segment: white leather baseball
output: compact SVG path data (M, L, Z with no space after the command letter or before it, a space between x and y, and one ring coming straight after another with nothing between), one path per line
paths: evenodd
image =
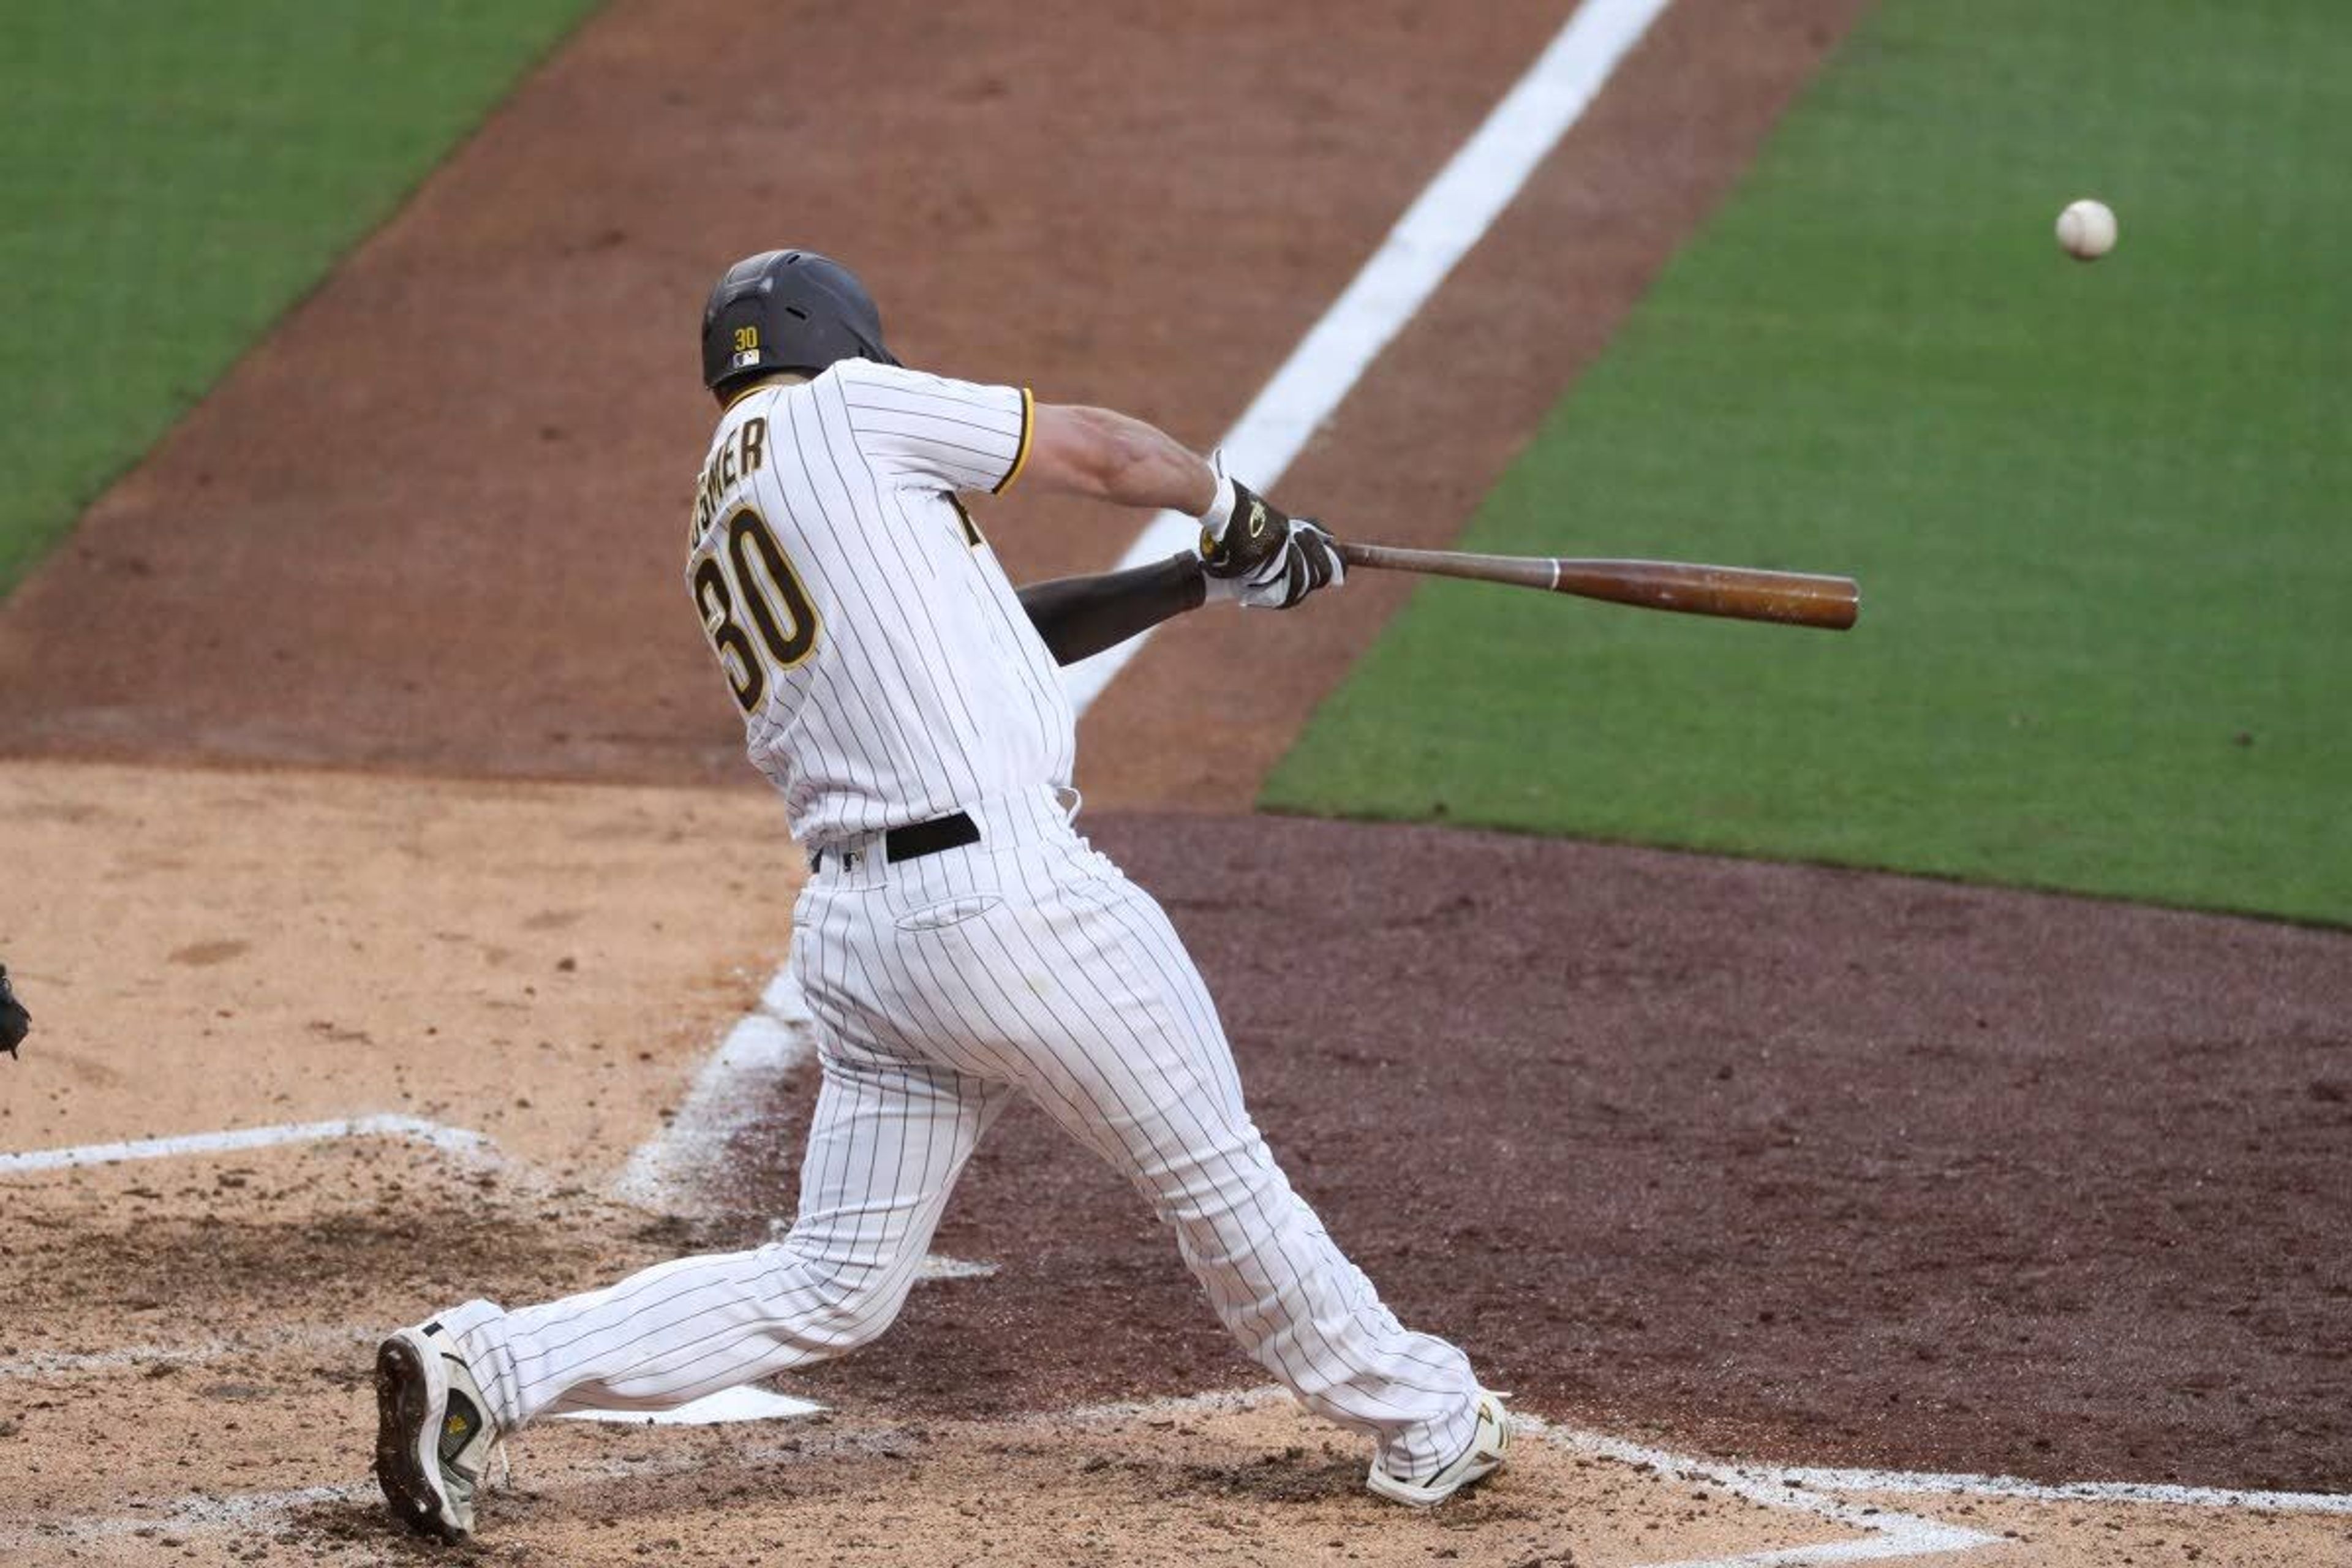
M2065 207L2057 219L2056 233L2060 245L2077 260L2092 261L2106 254L2115 245L2117 236L2117 222L2112 210L2101 201L2086 198L2074 201Z

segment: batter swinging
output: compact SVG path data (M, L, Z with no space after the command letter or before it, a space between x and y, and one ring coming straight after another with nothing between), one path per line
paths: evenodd
M901 1307L965 1160L1001 1110L1024 1095L1122 1173L1150 1200L1228 1331L1312 1411L1372 1439L1371 1490L1409 1505L1434 1504L1498 1467L1509 1442L1505 1413L1454 1345L1405 1330L1287 1183L1245 1110L1230 1048L1203 984L1160 907L1071 828L1074 720L1055 669L1211 600L1286 609L1344 575L1330 541L1149 426L1104 410L1037 405L1024 389L960 383L901 368L884 348L877 310L850 271L810 252L773 251L737 263L710 294L702 326L705 382L724 408L694 495L686 584L745 724L750 759L780 791L813 870L795 910L791 964L819 1023L822 1079L793 1230L774 1245L663 1264L601 1290L525 1309L472 1300L385 1339L378 1352L378 1479L396 1517L432 1534L465 1535L494 1443L543 1415L579 1408L657 1410L854 1349L883 1332ZM1014 590L956 495L1014 484L1202 518L1202 552L1132 571Z

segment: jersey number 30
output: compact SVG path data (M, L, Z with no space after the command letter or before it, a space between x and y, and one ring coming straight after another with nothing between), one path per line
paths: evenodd
M799 665L813 649L818 631L818 616L791 563L760 513L747 507L733 511L692 574L692 584L708 637L723 668L736 700L747 714L757 709L766 694L771 672L780 673Z

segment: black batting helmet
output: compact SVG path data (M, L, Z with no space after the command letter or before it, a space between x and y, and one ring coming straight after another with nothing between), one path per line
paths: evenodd
M732 265L711 290L703 316L702 353L706 387L723 394L729 385L765 373L792 369L814 374L841 359L862 358L893 365L898 363L883 345L878 310L861 281L847 268L815 252L783 248L751 256Z

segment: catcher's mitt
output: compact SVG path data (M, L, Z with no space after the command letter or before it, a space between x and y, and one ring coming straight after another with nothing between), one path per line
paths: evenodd
M0 1047L14 1058L18 1047L29 1032L29 1014L16 996L9 983L5 965L0 965Z

